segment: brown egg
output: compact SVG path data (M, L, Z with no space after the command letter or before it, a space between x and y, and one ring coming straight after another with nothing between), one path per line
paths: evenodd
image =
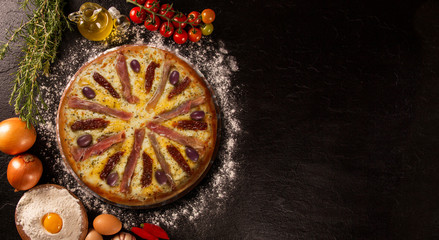
M85 239L86 240L103 240L103 239L102 235L97 232L96 230L92 229L91 228Z
M121 222L118 218L113 215L109 214L101 214L94 219L93 224L94 229L99 233L103 235L111 235L115 234L120 231L122 227L122 223Z

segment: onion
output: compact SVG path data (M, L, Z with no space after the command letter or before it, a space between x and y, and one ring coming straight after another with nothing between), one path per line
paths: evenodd
M10 118L0 122L0 151L10 155L15 155L26 151L33 146L36 140L36 133L35 129L32 125L28 129L25 122L18 118Z
M22 154L12 158L8 165L7 172L7 177L8 181L11 185L16 190L14 191L27 190L35 186L38 182L42 175L43 167L41 161L35 156L31 154Z
M124 232L120 232L120 233L112 238L112 240L136 240L136 238L132 235L128 233Z

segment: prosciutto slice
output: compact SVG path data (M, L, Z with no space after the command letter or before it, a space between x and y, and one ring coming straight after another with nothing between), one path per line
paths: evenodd
M165 173L167 180L168 183L174 191L175 187L176 188L175 184L173 180L171 172L168 164L164 158L164 157L160 151L159 145L155 136L152 132L149 132L147 135L155 153L157 159L162 169Z
M86 100L83 100L77 97L71 97L68 102L68 105L70 108L79 109L89 110L94 112L108 115L119 118L123 120L130 120L133 114L128 112L111 108L108 107L101 104Z
M145 135L145 129L143 128L141 129L136 129L134 135L134 139L133 148L128 158L123 175L120 187L120 192L124 193L129 192L129 189L131 181L137 162L138 158L139 158L141 149Z
M154 108L158 102L164 91L169 74L171 67L172 62L170 61L165 61L163 67L161 79L157 88L152 97L149 101L146 106L146 110L148 110Z
M199 97L189 100L186 101L181 104L173 109L164 112L154 117L154 121L157 122L162 122L181 115L188 113L190 109L200 105L204 103L205 101L205 97L203 96L199 96Z
M128 72L127 64L126 63L126 59L122 52L118 52L118 54L116 62L116 70L122 85L122 95L124 99L130 103L137 103L139 102L139 98L131 94L131 84Z
M169 128L163 126L155 122L148 122L146 125L150 130L158 134L176 142L185 146L190 146L196 149L200 152L204 152L204 146L203 142L196 138L191 136L185 136Z
M95 144L86 148L81 148L75 147L77 146L72 147L72 154L75 161L83 161L94 155L98 155L104 152L109 149L109 148L115 144L122 142L125 140L125 132L123 131L119 133L106 138Z

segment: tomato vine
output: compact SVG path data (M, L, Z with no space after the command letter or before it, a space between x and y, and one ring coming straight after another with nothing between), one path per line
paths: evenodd
M130 16L132 21L139 24L143 23L148 30L153 31L160 29L160 33L165 37L173 36L174 41L179 44L182 44L186 42L188 38L188 33L184 30L186 26L189 26L189 40L193 42L198 42L201 38L201 33L204 35L209 35L213 32L213 27L212 23L215 18L215 12L211 9L205 9L201 14L197 11L193 11L186 16L184 13L177 11L173 9L173 4L166 4L160 5L159 1L155 0L149 0L145 1L141 0L126 0L127 2L136 5L130 12ZM144 19L139 20L139 14L143 13L145 10L148 16ZM207 26L211 31L203 31Z

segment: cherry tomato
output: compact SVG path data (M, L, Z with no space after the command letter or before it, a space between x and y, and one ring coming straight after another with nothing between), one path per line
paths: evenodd
M215 19L215 12L211 9L207 9L203 10L201 14L202 16L202 21L207 24L212 23Z
M8 165L7 172L7 177L8 181L11 185L11 186L15 188L15 191L23 190L27 190L35 186L38 182L41 177L43 171L43 167L41 162L36 156L29 154L22 154L16 156L12 158Z
M139 24L145 21L147 14L146 10L142 9L139 7L136 7L132 8L129 15L130 15L130 19L135 23Z
M171 5L167 4L163 4L160 9L160 12L158 12L162 15L164 15L171 20L174 15L175 14L174 10ZM163 17L159 17L163 20L165 20L167 19Z
M201 38L202 34L199 28L191 28L188 33L189 33L189 40L193 42L198 42Z
M186 31L182 29L175 31L173 36L173 40L178 44L183 44L187 41L188 37L188 35Z
M146 28L147 29L151 31L157 31L159 29L160 25L160 19L157 15L156 17L155 15L154 22L152 22L153 18L151 14L146 20L144 24Z
M198 26L201 22L200 13L196 11L191 11L193 12L189 13L188 17L188 21L190 24L191 22L193 26Z
M174 31L174 26L168 22L163 22L160 27L160 34L163 36L167 38L168 37L172 36L172 35Z
M185 23L181 23L173 22L175 21L184 22L185 22L187 18L184 14L180 13L175 16L174 16L173 20L175 20L171 23L177 28L180 26L182 29L186 27L187 24Z
M137 3L141 5L145 4L146 0L136 0Z
M214 28L212 24L210 23L208 24L204 24L201 28L202 34L206 36L211 34L213 32Z
M154 12L158 12L159 8L159 6L160 6L158 1L156 0L147 0L144 6L150 10Z
M26 151L33 146L36 140L36 132L34 127L28 128L26 127L26 123L18 118L11 118L0 122L0 151L10 155L15 155Z

